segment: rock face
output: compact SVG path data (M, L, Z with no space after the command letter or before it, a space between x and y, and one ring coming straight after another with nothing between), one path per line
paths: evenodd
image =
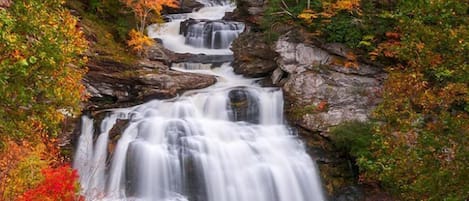
M343 56L350 54L346 48L340 48L329 45L329 49L320 48L311 44L302 43L297 41L304 41L296 34L286 34L279 39L275 45L275 50L279 55L276 60L279 67L272 75L272 80L274 84L282 84L286 99L286 109L291 121L295 124L307 130L317 132L325 132L331 127L347 121L356 120L363 121L367 120L371 111L380 101L380 93L385 75L380 69L363 63L355 62L358 67L344 67L343 64L349 61ZM333 55L330 50L335 50Z
M262 18L263 17L265 8L268 1L266 0L238 0L237 3L237 7L234 12L234 14L229 18L232 18L247 23L248 25L252 25L256 26L260 25Z
M366 186L356 185L357 170L350 165L354 163L340 151L336 150L328 135L328 131L331 127L347 121L355 120L364 121L368 119L371 111L379 103L382 83L386 75L380 68L353 60L356 67L345 67L346 62L351 62L349 56L352 52L340 44L327 44L308 42L312 40L306 37L296 28L292 28L290 32L281 36L275 44L269 45L261 40L264 36L260 33L253 32L241 34L239 39L235 40L232 46L235 59L234 64L235 72L252 77L267 76L273 85L281 87L284 91L286 116L292 125L305 142L310 154L316 161L320 169L326 191L330 194L331 200L373 200L373 196L378 195L380 200L392 200L385 194L381 195L382 191L377 187L377 192L370 192L370 188Z
M273 70L277 68L277 64L274 59L277 55L263 39L262 33L256 33L252 32L250 33L242 33L233 43L231 48L234 53L235 61L234 59L233 67L235 72L244 75L248 77L262 77L270 74Z
M175 97L179 93L181 93L187 90L204 88L216 83L216 78L213 76L191 73L186 73L169 70L167 66L159 62L142 62L136 66L128 66L120 63L112 62L95 62L88 64L89 70L84 79L84 83L90 96L90 100L88 104L88 109L103 109L117 107L126 107L142 103L142 102L157 98L162 99Z
M351 61L347 58L352 52L340 44L324 44L320 46L304 42L308 41L299 31L291 31L280 37L273 47L264 42L262 33L249 32L241 34L239 38L232 44L235 59L233 65L235 72L250 77L260 77L269 75L273 84L283 88L286 102L285 108L290 121L294 124L312 132L321 132L326 135L328 129L341 123L353 120L366 121L371 111L380 101L379 95L385 75L383 71L376 67L355 61ZM356 67L345 67L346 62L353 62Z

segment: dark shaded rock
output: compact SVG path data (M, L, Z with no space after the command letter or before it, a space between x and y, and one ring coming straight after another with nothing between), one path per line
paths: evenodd
M259 26L262 20L266 6L268 2L267 0L239 0L235 3L237 3L237 7L231 17L239 21L243 21L244 22L250 26L255 27Z
M259 121L259 106L258 99L254 96L247 90L242 88L237 88L239 89L234 89L230 91L228 95L230 101L228 107L230 108L229 115L232 121L243 121L257 124Z
M189 13L193 11L201 8L205 6L201 3L195 0L179 0L179 7L177 8L172 8L166 7L164 8L164 12L168 14L183 13Z
M112 156L117 145L118 141L126 128L128 127L129 121L128 119L117 119L115 124L113 126L109 132L109 136L108 153L109 153L108 156Z
M262 77L268 75L277 68L277 65L273 58L275 58L277 55L264 40L263 34L259 33L254 33L242 33L233 43L231 48L234 53L235 60L233 64L234 71L237 73L242 74L248 77Z
M332 199L334 201L360 201L364 200L364 194L363 189L359 186L348 186L341 189L337 193Z

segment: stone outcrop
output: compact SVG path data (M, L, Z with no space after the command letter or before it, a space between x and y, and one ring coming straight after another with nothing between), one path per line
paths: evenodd
M215 83L216 79L214 76L174 71L170 70L167 66L159 62L151 61L142 62L135 66L129 66L119 63L107 61L95 61L89 64L89 71L84 79L84 83L90 96L90 100L87 104L87 109L91 110L102 109L117 107L126 107L139 104L152 99L165 99L174 97L187 90L205 88Z
M169 8L169 7L164 9L165 13L171 14L178 13L189 13L195 10L202 8L204 5L201 3L195 0L180 0L179 3L179 7L177 8Z
M246 23L247 25L252 26L259 26L263 17L266 6L268 1L266 0L238 0L237 3L237 7L232 15L228 15L230 19L236 19L237 21L241 21Z
M350 54L346 47L338 48L332 48L328 51L315 45L298 42L303 40L296 38L298 34L286 34L279 39L275 45L275 51L280 54L276 61L279 67L272 76L273 84L279 84L284 83L283 87L286 99L286 109L291 121L295 124L310 131L318 131L322 132L327 131L330 127L335 126L341 123L354 120L363 121L367 120L371 110L380 102L380 93L385 75L380 69L372 66L355 61L357 67L344 67L344 63L349 62L345 56ZM331 53L331 49L336 50L335 53Z
M262 33L247 32L240 34L240 36L232 44L232 48L231 48L234 53L235 61L234 59L233 65L234 71L239 74L242 74L248 77L262 77L270 74L273 70L277 68L277 64L274 59L277 55L266 42L264 42Z
M371 187L364 185L356 185L357 170L353 168L352 162L341 151L337 151L328 135L329 129L344 122L354 120L364 121L368 119L373 108L379 103L382 84L386 76L381 67L360 60L350 61L351 50L340 44L324 44L307 37L299 28L281 27L283 31L287 30L287 34L282 35L275 43L269 45L262 40L264 36L260 33L251 32L242 34L232 45L235 59L234 64L235 72L251 77L267 76L271 84L283 88L285 100L285 110L289 121L296 129L304 141L310 154L316 161L319 166L324 185L332 200L372 200L377 196L384 200L393 200L378 187ZM356 67L345 67L346 62L353 62Z

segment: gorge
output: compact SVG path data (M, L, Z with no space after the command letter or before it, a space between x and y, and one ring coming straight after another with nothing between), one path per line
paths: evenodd
M282 89L272 87L261 87L257 78L248 79L234 73L230 62L214 63L207 61L190 62L173 63L171 70L211 75L217 78L217 83L207 88L188 91L177 97L165 100L154 100L133 107L107 110L105 118L97 125L91 117L83 116L81 132L74 159L74 167L79 170L83 196L88 200L144 200L167 201L317 201L326 200L315 163L306 152L303 144L286 122L283 109L284 105ZM231 43L244 29L244 23L222 20L225 12L234 10L234 5L228 1L200 1L206 6L192 13L170 15L166 16L170 21L150 31L149 35L162 41L164 47L176 53L205 54L223 57L232 54L229 48ZM127 124L120 135L110 135L115 124L123 121Z

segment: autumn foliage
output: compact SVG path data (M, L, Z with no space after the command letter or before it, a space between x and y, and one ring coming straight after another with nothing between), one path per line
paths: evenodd
M137 21L137 30L143 34L148 23L153 19L150 18L161 18L161 12L164 6L174 8L178 7L178 2L180 1L174 0L119 0L125 5L132 10L134 14Z
M66 165L61 167L55 168L46 168L41 171L44 178L45 179L34 188L26 192L21 196L19 197L18 201L81 201L85 199L78 194L77 193L79 189L77 183L78 175L76 170L73 170L70 166Z
M150 38L144 34L133 29L129 32L129 40L127 41L127 45L133 49L131 50L141 56L143 56L144 55L148 47L152 46L154 44L154 40Z
M385 1L363 0L271 0L264 27L269 34L275 35L271 25L279 22L301 26L320 42L341 43L353 49L356 55L347 56L348 64L342 61L341 66L356 67L351 64L360 59L374 62L389 73L382 89L383 101L374 111L370 122L345 124L335 131L340 144L353 156L360 171L359 182L378 184L394 195L399 200L467 200L469 193L469 171L468 167L469 155L469 63L469 4L463 0L397 0ZM367 129L361 129L365 124Z
M15 0L9 7L0 9L0 174L0 200L17 200L17 197L42 182L45 176L41 174L41 169L63 163L59 156L58 144L56 138L61 132L63 119L76 115L81 110L81 102L86 98L85 89L81 82L82 77L86 71L85 65L86 59L83 54L88 45L77 22L77 18L71 15L69 11L62 6L63 0Z
M84 87L81 83L81 79L86 69L82 67L86 60L81 55L87 46L87 42L77 24L77 19L61 6L62 0L19 0L12 4L10 8L0 10L0 98L0 134L21 137L34 138L38 132L45 132L51 135L56 135L59 130L60 124L66 115L73 115L80 111L80 102L85 98Z

